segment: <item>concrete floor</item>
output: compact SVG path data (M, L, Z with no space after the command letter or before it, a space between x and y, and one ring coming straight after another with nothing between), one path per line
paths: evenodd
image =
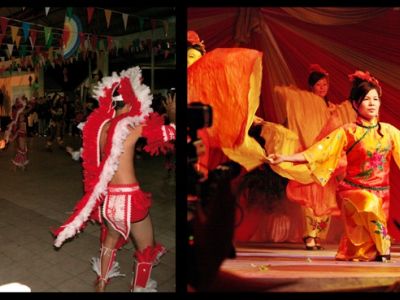
M50 228L57 228L68 216L76 203L81 197L83 192L81 168L80 163L73 161L65 151L55 146L52 153L45 150L45 138L41 137L29 138L29 155L30 163L25 171L20 170L14 171L10 160L15 153L12 146L5 151L0 151L0 258L1 263L0 274L0 285L12 282L18 282L29 286L33 292L92 292L96 274L91 270L90 259L98 255L99 245L99 226L91 223L77 238L64 244L57 252L53 246L53 238L50 232ZM168 252L161 260L160 264L153 269L152 278L158 282L158 292L176 292L175 271L175 177L168 177L164 164L164 156L152 158L144 154L136 163L137 173L142 189L153 194L153 206L150 213L154 224L156 240L167 247ZM134 249L131 242L118 252L117 259L121 266L121 272L127 276L113 279L107 287L107 292L125 292L129 291L133 261L132 256ZM79 142L78 138L66 137L66 144L77 147Z

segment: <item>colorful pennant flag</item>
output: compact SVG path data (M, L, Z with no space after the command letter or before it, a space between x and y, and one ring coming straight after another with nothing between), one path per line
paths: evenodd
M94 11L94 7L87 7L88 20L88 24L90 24L93 16Z
M30 42L33 50L33 47L34 49L37 33L37 31L35 30L31 30L30 33Z
M44 27L45 41L46 45L49 39L51 34L52 28L48 27Z
M10 26L11 30L12 38L12 40L14 43L19 30L19 27L15 26Z
M30 26L31 26L30 23L23 22L22 26L24 38L25 43L27 39L29 34Z
M71 7L67 7L66 12L66 14L69 18L70 20L72 18L73 10L73 8Z
M8 23L8 19L4 17L1 17L1 27L2 33L4 33L5 34L7 29Z
M124 26L125 32L127 28L128 18L128 14L123 13L122 15Z
M51 30L50 31L49 36L46 44L46 48L49 48L52 44L53 38L53 34Z
M107 29L109 28L110 22L112 11L107 9L104 9L104 11L106 19L107 25Z

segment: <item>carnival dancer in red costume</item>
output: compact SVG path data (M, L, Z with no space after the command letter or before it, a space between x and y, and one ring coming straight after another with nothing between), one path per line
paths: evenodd
M16 99L16 103L12 106L12 120L8 126L4 136L5 145L10 142L15 141L15 149L16 153L14 157L11 161L15 168L20 168L25 171L25 168L29 162L28 157L28 151L26 139L27 135L26 117L24 112L26 107L26 101L22 97Z
M156 291L156 282L150 278L152 268L166 251L165 247L154 242L152 223L149 214L151 203L150 194L142 192L135 174L134 161L134 151L137 140L141 136L147 138L147 145L144 149L152 154L164 153L173 146L169 141L175 139L175 125L163 125L163 118L153 112L150 107L152 99L149 88L142 83L141 71L138 66L121 72L119 76L115 73L108 77L104 77L95 90L95 94L99 101L99 106L89 117L83 129L83 150L82 155L83 161L85 194L75 207L73 215L58 229L54 231L56 238L54 245L59 248L65 240L74 236L84 228L89 219L97 221L101 224L101 242L100 257L92 259L93 268L98 275L96 282L96 291L103 292L111 277L123 276L119 271L119 266L115 259L116 253L128 240L131 232L136 242L137 250L135 254L134 275L131 285L131 291Z

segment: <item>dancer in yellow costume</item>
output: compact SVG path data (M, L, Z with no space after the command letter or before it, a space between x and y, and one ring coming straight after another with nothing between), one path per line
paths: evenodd
M329 73L317 64L311 64L309 70L308 83L310 92L291 87L275 87L275 94L279 100L284 102L287 115L287 127L298 135L299 139L299 147L296 151L301 151L309 147L318 140L340 126L356 120L356 115L349 101L344 101L341 105L336 105L329 101L327 96L329 89ZM336 203L336 193L337 183L336 176L339 176L345 164L345 160L341 160L341 166L329 182L323 187L315 183L304 184L294 181L290 181L287 186L286 191L288 199L301 205L304 217L304 227L303 240L307 250L318 250L322 249L321 240L326 240L332 215L339 215L339 210Z
M336 260L367 261L382 261L390 259L390 238L387 232L386 222L389 209L389 177L391 156L393 155L397 166L400 166L400 131L390 124L379 122L379 111L381 103L381 88L378 81L367 72L357 71L349 77L353 83L349 98L358 115L356 121L342 126L302 152L292 155L270 154L267 161L272 164L277 164L285 174L280 173L288 178L306 183L312 180L322 186L326 185L338 166L341 155L344 151L347 159L346 176L337 187L338 200L345 226L345 231L342 237L336 256ZM301 175L300 172L289 174L300 166L306 166L311 176L305 172Z

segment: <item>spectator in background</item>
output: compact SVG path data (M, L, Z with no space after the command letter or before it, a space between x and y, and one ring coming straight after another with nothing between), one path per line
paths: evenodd
M171 90L167 93L167 97L162 103L166 113L165 115L166 119L166 124L167 124L171 123L176 124L176 97L175 88L171 88ZM167 170L168 179L169 178L174 178L172 174L175 170L175 148L170 151L167 152L165 156L165 166Z
M55 98L52 105L50 109L51 115L49 126L49 134L47 138L46 149L51 152L52 150L53 142L56 140L61 149L64 145L64 139L63 141L64 133L64 122L66 107L63 96Z
M48 107L47 102L44 97L39 97L38 102L36 106L36 110L38 117L38 133L40 137L42 137L46 136L46 133L48 125L48 116L47 118L48 111Z
M26 107L27 105L25 97L17 98L15 103L12 107L12 121L8 126L6 131L4 137L6 143L15 142L15 157L11 160L15 168L20 168L24 170L29 162L28 157L27 136L27 132Z

